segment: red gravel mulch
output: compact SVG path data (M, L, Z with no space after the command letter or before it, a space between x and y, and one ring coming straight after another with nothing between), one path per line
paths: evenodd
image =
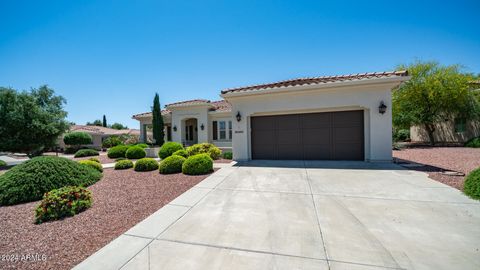
M100 153L100 155L98 156L94 156L78 158L74 158L74 160L82 160L92 158L98 158L100 161L100 163L105 164L110 163L114 163L117 161L114 159L112 159L108 157L106 153Z
M480 149L476 148L454 147L420 147L418 148L408 148L397 151L393 151L394 158L399 159L400 162L405 161L413 162L426 165L421 167L409 167L409 169L423 171L429 174L430 178L463 191L464 176L452 176L446 175L441 172L448 171L454 171L463 173L466 175L473 170L480 167Z
M233 161L229 159L225 159L221 158L221 159L214 160L214 163L229 163Z
M49 222L38 225L34 224L34 209L38 202L29 203L5 207L0 207L0 226L1 230L0 239L0 256L17 254L20 256L30 254L40 256L45 255L47 260L20 262L13 263L0 260L0 269L69 269L82 261L99 249L160 208L208 176L189 176L181 174L165 175L159 174L157 170L150 172L136 172L132 170L118 170L106 169L102 180L88 188L93 193L94 203L91 208L73 217L58 221Z

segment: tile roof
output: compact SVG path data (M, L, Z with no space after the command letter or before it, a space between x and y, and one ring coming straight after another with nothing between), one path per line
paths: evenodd
M187 106L206 103L212 105L210 111L221 112L227 112L231 111L231 104L229 103L225 100L214 101L199 99L195 99L197 100L191 100L178 102L166 105L166 106L177 105ZM146 112L144 113L136 114L132 116L132 118L149 117L153 114L150 112ZM162 110L162 115L167 115L171 113L171 111L169 110Z
M199 104L210 103L210 101L209 100L201 99L192 99L194 100L189 100L185 101L177 102L165 105L167 106L165 107L172 106L180 105L184 106L195 105Z
M127 129L119 130L101 126L97 126L79 125L73 125L70 127L70 131L81 131L86 132L91 134L110 135L131 134L135 134L137 130L133 129Z
M350 81L354 81L368 79L395 77L408 76L408 71L390 71L388 72L383 72L363 73L344 75L314 77L300 78L294 79L275 82L273 83L261 84L222 90L222 94L230 93L235 92L242 92L258 90L276 88L282 88L287 87L307 85L318 84L322 84L335 82Z

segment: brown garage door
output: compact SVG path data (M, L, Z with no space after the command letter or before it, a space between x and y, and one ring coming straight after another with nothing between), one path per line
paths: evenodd
M364 128L363 111L344 111L338 112L299 114L251 117L251 123L252 159L282 159L287 160L296 159L319 160L364 160Z

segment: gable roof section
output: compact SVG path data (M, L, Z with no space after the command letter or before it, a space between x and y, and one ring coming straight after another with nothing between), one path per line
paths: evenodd
M274 83L260 84L242 87L226 89L221 91L222 94L244 92L257 91L266 89L283 88L297 86L310 85L325 84L337 82L356 81L370 79L388 78L395 77L399 77L408 76L408 72L406 70L402 71L375 72L371 73L363 73L344 75L314 77L300 78L294 79L275 82Z
M198 105L207 104L211 105L211 107L208 111L223 112L227 112L231 111L231 105L225 100L214 101L199 99L194 99L196 100L191 100L178 102L169 104L166 105L166 107L174 105L175 106L187 106ZM151 117L153 113L149 112L145 112L145 113L136 114L131 117L135 119L146 117ZM161 111L162 116L163 115L167 115L171 113L171 111L166 109Z
M86 132L91 134L106 135L111 135L132 134L136 134L138 130L132 129L127 129L119 130L105 127L101 126L97 126L79 125L73 125L70 127L70 131L77 131Z

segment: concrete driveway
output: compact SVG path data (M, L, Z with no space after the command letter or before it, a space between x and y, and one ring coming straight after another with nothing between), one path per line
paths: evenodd
M354 269L480 269L480 203L469 199L457 190L431 180L423 173L405 170L392 164L371 164L359 162L322 162L294 161L284 162L263 161L248 163L220 170L137 225L77 266L77 269L291 269Z

